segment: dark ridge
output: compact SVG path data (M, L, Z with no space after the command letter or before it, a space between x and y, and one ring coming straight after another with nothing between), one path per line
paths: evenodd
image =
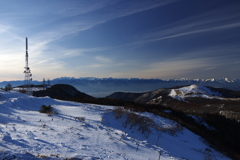
M240 91L235 91L227 89L221 88L216 88L208 86L207 87L209 88L213 91L221 93L223 96L223 97L230 98L240 98Z
M44 84L38 85L31 84L30 87L34 88L32 87L43 88L47 86L48 85L42 85ZM15 88L24 88L25 86L26 85L22 85L14 87Z
M121 100L122 98L122 100L133 101L134 100L143 94L145 93L132 93L128 92L130 93L120 92L116 92L112 94L106 97L106 98L113 99L117 99Z
M48 96L52 98L67 100L67 99L75 97L82 98L93 98L93 97L77 90L77 89L70 85L64 84L57 84L50 87L45 90L39 91L35 91L33 92L33 96L39 97Z

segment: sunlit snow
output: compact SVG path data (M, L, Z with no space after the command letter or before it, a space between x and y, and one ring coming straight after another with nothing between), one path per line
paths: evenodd
M122 127L122 119L115 119L112 110L115 106L108 106L89 104L61 101L52 99L48 97L39 98L30 96L16 92L7 92L0 90L0 131L1 135L0 142L0 159L36 159L36 156L41 157L47 156L50 159L78 158L85 159L126 159L139 160L143 159L156 160L160 159L165 160L170 159L175 160L186 159L203 160L206 156L218 159L229 159L220 153L211 148L198 136L186 129L185 129L173 136L163 132L160 132L152 128L149 138L141 134L137 127L131 129ZM175 122L149 113L136 113L142 116L146 116L153 119L156 123L164 127L168 127L176 124ZM42 105L51 105L58 114L49 116L38 111ZM85 121L80 121L75 117L85 117Z
M170 96L176 99L180 100L184 100L185 97L200 97L212 99L212 98L221 99L222 99L221 97L222 95L220 93L211 91L210 89L204 86L198 85L189 85L191 86L184 87L177 89L172 89L169 95Z

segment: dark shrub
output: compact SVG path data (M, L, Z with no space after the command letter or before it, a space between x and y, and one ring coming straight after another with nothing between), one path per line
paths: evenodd
M123 107L115 107L117 108L113 109L113 111L115 114L115 118L118 119L122 117L125 113L125 111Z
M26 94L27 93L25 89L18 90L20 91L18 92L22 93Z
M45 106L47 105L42 105L40 110L38 111L41 113L48 113L53 112L53 107L52 109L51 105Z

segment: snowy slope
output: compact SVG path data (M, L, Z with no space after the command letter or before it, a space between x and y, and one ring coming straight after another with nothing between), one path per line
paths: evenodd
M160 155L161 160L171 159L173 160L188 159L203 160L206 156L222 160L228 158L206 145L201 138L188 130L184 129L173 136L165 132L156 131L154 128L148 138L139 132L137 127L131 129L122 127L122 122L125 118L115 119L112 112L113 106L108 106L68 102L52 99L48 97L38 98L15 92L5 92L0 90L0 159L38 159L37 156L43 158L46 156L50 159L78 158L85 159L129 159L138 160L144 159L158 160ZM148 113L136 113L142 116L146 116L153 119L156 123L166 128L166 129L177 124L167 119ZM50 116L38 112L41 105L51 105L58 114ZM85 117L85 121L80 121L74 117Z
M211 99L215 98L218 99L222 99L221 97L222 95L220 93L211 91L210 89L204 86L198 85L189 85L191 86L184 87L177 89L172 89L169 95L170 96L173 98L180 100L184 100L184 98L189 97L201 97Z

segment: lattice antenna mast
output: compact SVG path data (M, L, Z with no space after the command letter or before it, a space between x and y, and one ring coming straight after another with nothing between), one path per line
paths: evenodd
M27 92L27 93L31 93L31 86L32 76L30 68L28 65L28 40L26 36L26 52L25 61L25 65L24 69L25 67L24 73L25 75L24 86Z

